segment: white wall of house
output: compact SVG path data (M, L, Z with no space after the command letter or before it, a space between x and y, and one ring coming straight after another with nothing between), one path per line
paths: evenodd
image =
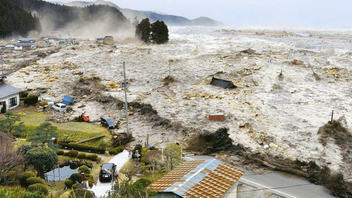
M6 102L6 110L10 110L15 108L19 106L20 102L19 94L16 94L3 98L0 99L0 103L4 102ZM0 110L2 109L2 105L0 104ZM14 102L16 103L11 103Z

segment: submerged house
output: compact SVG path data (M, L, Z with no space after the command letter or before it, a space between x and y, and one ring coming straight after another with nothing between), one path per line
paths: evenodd
M202 197L221 198L231 198L236 197L236 193L238 181L244 172L214 158L207 158L201 159L201 158L190 161L186 161L164 176L151 184L151 190L157 193L155 197L158 198L198 198Z
M213 77L210 83L211 85L224 88L227 89L232 89L237 88L233 83L233 82L226 80L220 79Z
M12 86L5 83L4 79L5 77L0 75L0 111L1 113L5 113L8 109L9 110L13 109L19 106L20 99L19 97L20 89L18 89Z
M35 40L30 38L22 38L18 40L16 44L17 49L18 48L30 50L28 49L36 49L37 47Z

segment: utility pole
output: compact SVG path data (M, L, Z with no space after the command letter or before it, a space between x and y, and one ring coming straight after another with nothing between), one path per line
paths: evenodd
M126 132L129 137L130 134L128 124L128 114L129 116L128 109L127 93L127 84L126 75L125 66L125 62L123 62L123 70L124 82L123 84L125 96L125 105L126 121Z

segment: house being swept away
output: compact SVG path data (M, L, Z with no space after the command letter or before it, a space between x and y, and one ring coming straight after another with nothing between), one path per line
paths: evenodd
M211 85L221 87L227 89L232 89L237 88L233 83L233 82L226 80L220 79L213 77L210 83Z
M22 38L18 40L16 44L16 47L23 49L29 50L32 49L36 49L37 47L35 40L30 38Z
M211 198L231 198L236 197L236 193L238 181L244 172L214 158L201 158L190 161L187 161L178 166L160 179L151 184L151 190L157 193L156 198L200 198L204 197Z
M0 75L0 111L1 113L5 113L8 109L9 110L13 109L19 106L20 99L19 98L20 89L18 89L12 86L5 83L4 79L5 77Z

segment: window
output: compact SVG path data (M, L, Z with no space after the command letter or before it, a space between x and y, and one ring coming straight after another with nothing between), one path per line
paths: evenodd
M14 98L10 98L10 107L18 106L17 105L17 97L12 97Z

